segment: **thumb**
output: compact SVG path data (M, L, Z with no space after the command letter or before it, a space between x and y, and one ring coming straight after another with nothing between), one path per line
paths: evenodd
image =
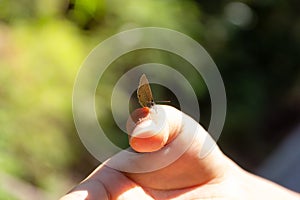
M127 122L127 129L129 136L129 144L135 151L140 152L153 152L159 150L169 143L180 132L180 128L182 119L181 115L176 114L176 109L170 106L164 106L156 105L151 108L146 107L137 109L132 113Z

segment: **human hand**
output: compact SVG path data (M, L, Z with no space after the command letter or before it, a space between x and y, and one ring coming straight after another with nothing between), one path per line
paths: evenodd
M127 128L130 135L130 144L133 149L140 152L141 158L129 163L133 166L146 164L146 165L164 161L169 152L175 152L185 147L183 154L176 160L167 166L156 170L142 173L126 172L122 172L108 167L115 159L110 159L105 163L101 165L88 177L68 194L60 200L103 199L209 199L263 199L267 198L276 199L284 199L299 198L297 194L268 181L250 174L240 168L223 154L205 130L194 120L173 107L156 105L158 110L150 110L146 108L139 109L133 113L132 118L134 122L141 120L139 123L132 123L130 119ZM203 144L205 140L208 140L209 146L214 148L209 148ZM152 121L154 126L148 126ZM160 124L161 120L166 123Z

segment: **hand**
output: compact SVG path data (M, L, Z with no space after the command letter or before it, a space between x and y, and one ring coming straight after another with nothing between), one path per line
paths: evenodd
M173 107L157 105L155 109L142 108L135 111L132 116L133 121L130 119L127 127L130 135L130 144L133 149L139 152L147 152L145 153L140 153L140 158L129 162L124 158L118 165L130 166L134 167L139 166L156 166L157 163L163 162L167 159L164 155L174 152L184 150L182 155L175 161L166 167L153 171L141 173L127 172L123 172L110 168L110 164L114 162L114 158L110 159L99 167L89 176L77 186L68 194L60 199L62 200L101 199L203 199L285 199L300 198L299 195L271 182L248 173L240 168L223 154L203 128L191 118ZM123 157L119 155L118 160ZM153 126L147 126L152 123Z

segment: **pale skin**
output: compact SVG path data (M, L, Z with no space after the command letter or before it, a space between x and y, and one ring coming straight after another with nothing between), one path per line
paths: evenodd
M160 113L152 115L147 108L137 110L132 116L137 123L128 122L127 127L128 131L131 136L129 141L132 148L138 152L145 152L140 155L154 154L161 152L169 145L171 150L180 146L184 146L186 141L179 136L184 136L197 129L196 134L187 150L176 161L161 169L145 173L126 173L110 168L103 164L96 169L84 180L60 200L80 200L87 199L91 200L110 199L108 200L157 199L161 200L166 199L186 200L197 199L276 199L280 200L289 199L300 199L300 194L289 190L272 182L249 173L242 169L221 152L217 145L207 151L203 158L203 143L208 133L194 120L173 107L157 105L159 108L164 110L166 123L162 129L156 130L147 129L143 132L143 125L152 120L160 119ZM152 137L139 137L152 132L156 132Z

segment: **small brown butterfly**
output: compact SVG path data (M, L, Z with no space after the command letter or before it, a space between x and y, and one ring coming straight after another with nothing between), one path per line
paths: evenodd
M153 98L152 93L148 79L147 79L145 74L143 74L140 79L139 85L137 90L137 94L139 102L142 107L147 107L151 108L155 104Z

